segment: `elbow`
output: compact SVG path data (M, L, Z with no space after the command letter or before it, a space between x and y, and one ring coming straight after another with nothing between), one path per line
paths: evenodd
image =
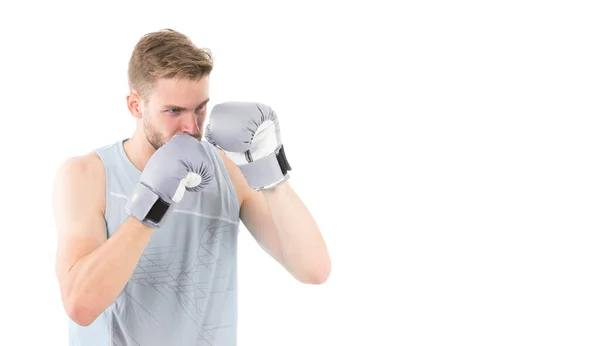
M329 261L323 261L323 262L311 269L306 271L303 275L296 278L301 282L305 284L314 285L320 285L325 283L328 279L330 275L331 269L331 265Z
M329 274L325 273L316 273L301 281L305 284L314 285L319 285L324 284L327 280L329 276Z
M81 326L88 326L94 322L100 313L99 309L90 304L89 305L85 299L78 298L73 299L69 299L68 303L65 304L65 309L67 314L72 321Z

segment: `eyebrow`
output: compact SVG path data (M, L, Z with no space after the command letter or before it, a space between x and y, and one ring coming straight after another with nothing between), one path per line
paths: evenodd
M164 108L173 108L182 110L186 110L186 108L184 107L173 105L165 105ZM195 108L196 109L200 108L205 105L210 101L210 98L207 98L207 99L200 104L200 105Z

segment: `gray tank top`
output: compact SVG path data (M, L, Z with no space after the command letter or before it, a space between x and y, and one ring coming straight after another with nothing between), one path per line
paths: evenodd
M215 168L214 184L201 193L187 193L167 217L163 227L155 230L136 267L134 273L117 299L91 325L83 327L69 320L69 331L70 345L99 346L159 346L192 345L231 346L237 344L237 246L239 227L239 204L235 191L224 164L215 148L208 142L202 141L208 152ZM114 143L95 150L104 164L106 171L106 213L105 217L108 238L114 233L127 217L123 208L142 174L126 156L123 146L124 139Z

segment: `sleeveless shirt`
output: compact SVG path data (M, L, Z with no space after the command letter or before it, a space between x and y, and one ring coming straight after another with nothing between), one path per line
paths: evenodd
M185 346L189 345L232 346L237 344L237 246L239 227L239 204L236 193L225 166L214 146L203 140L201 144L206 147L215 169L214 181L207 189L197 193L186 192L182 200L173 206L171 212L165 216L164 226L154 231L130 279L116 300L88 326L80 326L69 319L69 333L70 345L99 346ZM94 150L103 162L106 173L106 208L105 217L107 236L111 236L127 218L124 208L140 177L141 173L128 158L123 148L124 139Z

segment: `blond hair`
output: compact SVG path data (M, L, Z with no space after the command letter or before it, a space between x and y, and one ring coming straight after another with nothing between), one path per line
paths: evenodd
M200 48L193 44L189 37L172 29L163 29L158 31L145 34L137 43L130 58L128 68L128 81L130 90L140 94L144 99L148 97L157 80L165 78L172 78L198 80L211 73L213 66L213 56L208 48Z

